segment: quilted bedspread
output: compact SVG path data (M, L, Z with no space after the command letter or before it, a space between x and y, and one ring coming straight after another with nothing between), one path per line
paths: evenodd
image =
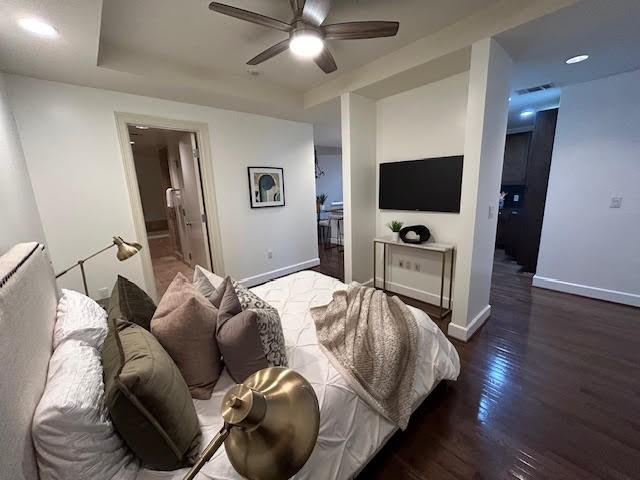
M320 350L313 320L309 311L311 307L329 304L334 291L346 288L346 285L333 278L311 271L302 271L250 289L276 308L281 316L290 367L302 374L312 385L318 398L320 409L320 429L317 444L308 462L294 478L299 480L316 479L328 480L353 478L395 432L396 427L373 410L360 399ZM455 380L459 373L459 360L457 352L441 331L424 312L409 306L417 321L419 334L415 379L412 394L412 402L415 410L441 379ZM203 433L203 449L222 426L220 408L223 395L234 383L225 370L218 381L211 399L205 401L194 400ZM196 478L203 480L241 479L228 460L222 447ZM187 470L158 472L142 469L137 480L182 479Z

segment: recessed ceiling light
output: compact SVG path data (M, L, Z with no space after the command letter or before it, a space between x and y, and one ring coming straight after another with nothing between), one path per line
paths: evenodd
M149 129L149 127L148 126L140 125L136 125L135 127L136 129L145 130Z
M313 58L320 54L324 47L324 43L317 32L306 30L292 35L289 47L294 54L306 58Z
M520 115L522 118L526 118L531 116L535 114L535 111L530 109L529 109L521 112Z
M512 98L513 97L508 97L508 101L511 102Z
M588 59L590 55L583 54L582 55L578 55L570 58L566 60L565 64L574 64L582 62Z
M18 21L18 24L24 29L29 32L39 36L50 38L54 38L58 36L58 31L52 26L44 21L37 18L30 17L28 18L23 18Z

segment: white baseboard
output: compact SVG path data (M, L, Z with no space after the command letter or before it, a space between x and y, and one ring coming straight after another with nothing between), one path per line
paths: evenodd
M321 263L318 257L313 259L309 260L260 274L242 279L238 282L247 287L250 287L264 283L276 278L317 266Z
M639 307L640 307L640 295L618 291L605 289L562 281L555 279L534 275L532 283L533 286L592 298Z
M439 293L434 293L421 290L387 280L386 285L386 289L389 291L425 302L434 305L439 305L440 298ZM443 296L443 306L447 307L449 298L448 296ZM377 278L377 284L378 288L382 288L383 283L381 278ZM368 286L373 286L373 279L370 279L367 283ZM445 289L448 289L448 285L445 285Z
M461 341L467 342L473 335L484 323L491 314L491 305L486 305L471 321L468 326L464 327L458 325L451 322L448 326L448 335Z

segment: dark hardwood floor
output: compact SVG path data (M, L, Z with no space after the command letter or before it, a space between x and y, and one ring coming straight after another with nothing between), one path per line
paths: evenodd
M413 415L407 431L396 434L360 475L359 479L409 479L413 480L466 479L482 480L505 479L605 479L628 480L640 478L640 309L531 287L531 275L518 273L519 267L498 252L494 264L491 317L468 344L452 340L461 357L461 373L458 381L441 384ZM446 320L438 325L445 330Z
M311 269L320 273L339 279L340 281L344 281L344 255L342 247L333 246L327 250L323 244L319 244L318 249L320 261L320 265Z

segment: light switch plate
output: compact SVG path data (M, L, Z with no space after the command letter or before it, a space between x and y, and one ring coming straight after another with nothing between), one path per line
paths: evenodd
M610 208L621 208L622 202L622 197L620 196L612 196L611 199L610 204Z

